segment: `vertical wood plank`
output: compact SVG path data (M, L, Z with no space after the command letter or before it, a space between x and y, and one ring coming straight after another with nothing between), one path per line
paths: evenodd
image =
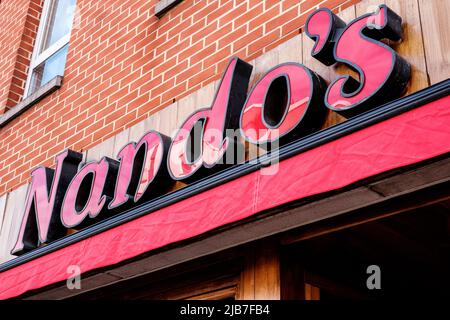
M28 188L28 184L24 185L13 191L8 195L4 217L4 221L1 232L0 239L0 263L5 262L15 257L9 254L16 242L20 226L23 217L24 211L23 213Z
M175 133L177 126L177 116L178 102L176 102L161 110L159 113L159 130L161 133L173 138L176 132Z
M360 2L355 5L356 11L356 16L358 17L368 13L376 12L378 5L385 4L385 0L365 0Z
M29 186L28 184L22 186L15 190L16 191L14 204L9 207L13 217L12 220L11 229L9 233L8 242L8 250L11 250L15 244L23 217L25 205L26 198Z
M403 19L403 39L401 43L391 45L396 52L410 63L412 68L411 80L406 95L420 90L429 86L428 80L422 33L422 29L420 19L418 0L406 0L402 1L394 0L386 0L385 3L389 7Z
M195 99L196 105L196 109L208 108L211 107L215 94L215 83L211 83L207 85L198 90L195 94L196 96L196 101Z
M326 66L319 61L313 58L311 55L312 50L314 45L314 41L308 37L305 33L302 33L302 61L305 66L319 75L328 83L330 83L332 79L331 68Z
M148 118L138 123L130 128L129 129L129 139L128 137L129 142L138 142L145 134L151 130L155 130L158 131L159 127L159 113L157 113L152 115Z
M281 277L281 300L305 300L305 272L303 263L301 259L301 253L294 251L288 247L283 247L281 251L280 263Z
M4 194L4 195L0 197L0 237L2 233L2 230L1 232L4 222L4 217L6 205L8 194ZM1 257L1 252L0 255ZM1 242L0 244L1 246Z
M305 286L305 300L314 301L320 300L320 290L319 288L312 285L306 283Z
M188 117L196 111L200 107L197 107L196 98L196 94L194 93L183 98L178 101L177 116L176 122L177 126L177 128L180 128L182 124L186 121Z
M279 300L281 296L280 283L280 273L279 250L277 243L268 239L267 241L261 241L258 245L256 252L255 263L255 300Z
M300 34L285 42L275 49L279 51L278 63L292 62L303 63L302 42L302 37Z
M0 263L6 262L12 258L8 251L8 239L12 224L13 220L13 212L12 212L14 204L16 197L17 190L12 190L7 196L3 216L3 221L2 226L0 230Z
M124 146L128 143L129 143L129 129L126 129L114 137L114 147L113 154L116 159L117 157L117 155Z
M114 151L114 137L112 137L108 139L88 150L87 149L86 156L86 161L99 161L102 157L106 156L107 157L113 157Z
M435 84L441 81L448 79L450 75L450 38L448 35L450 28L450 20L449 16L450 8L450 1L446 0L419 0L419 7L422 26L425 50L427 68L431 85Z
M249 81L249 91L254 85L256 80L255 71L255 60L250 60L252 61L245 61L248 63L253 67L252 70L252 72ZM216 85L216 89L217 91L217 86L219 85Z
M254 243L247 248L244 258L245 259L240 281L238 299L243 300L279 300L281 296L280 281L280 259L278 243L272 239L268 239Z
M279 52L278 48L275 48L259 57L254 60L254 67L253 74L254 72L254 77L253 81L256 83L264 74L272 68L279 64Z
M244 257L243 268L240 279L238 295L237 300L255 300L255 253L252 245L251 247L246 248L246 252Z

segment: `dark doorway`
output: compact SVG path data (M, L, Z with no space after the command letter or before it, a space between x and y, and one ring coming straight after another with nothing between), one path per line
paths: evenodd
M301 291L300 296L314 300L367 299L430 299L447 297L450 284L450 201L447 201L345 229L299 242L286 248L285 253L291 257L283 269L305 272L297 283L297 291ZM367 280L375 271L367 272L367 268L372 265L379 267L381 289L368 289Z

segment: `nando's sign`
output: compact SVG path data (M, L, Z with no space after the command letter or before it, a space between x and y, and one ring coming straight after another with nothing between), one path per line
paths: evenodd
M32 182L27 195L24 215L17 241L11 253L17 255L32 250L43 244L51 242L67 234L67 228L80 229L99 220L120 213L166 192L174 181L190 181L216 171L223 158L232 147L233 139L225 133L230 129L237 129L248 143L260 145L276 142L281 145L313 132L318 129L324 120L327 108L347 117L369 110L398 97L405 91L410 75L410 65L380 39L399 41L402 35L401 28L402 19L383 4L377 12L359 17L347 25L328 9L320 9L311 14L306 23L306 34L315 41L311 55L329 67L338 62L349 66L359 74L359 81L347 75L340 77L328 86L320 76L303 65L295 63L284 63L270 70L248 91L252 66L237 58L232 58L226 69L211 106L200 110L189 116L172 140L156 131L147 132L137 143L131 142L119 152L116 159L105 157L97 162L82 163L82 154L67 150L56 156L56 169L40 167L32 171ZM191 148L192 143L199 146L199 152L193 154ZM202 130L200 135L191 134L196 126Z

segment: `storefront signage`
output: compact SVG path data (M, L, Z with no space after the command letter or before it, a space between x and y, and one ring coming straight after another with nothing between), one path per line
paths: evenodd
M150 131L138 141L127 144L118 154L116 159L104 157L98 162L83 163L81 154L68 149L57 155L55 169L40 167L32 171L32 181L27 195L24 216L17 241L12 251L17 256L65 236L68 229L80 229L98 221L118 214L167 192L175 181L191 181L212 173L227 165L222 160L235 142L227 133L229 129L237 130L248 143L262 146L274 142L282 145L318 130L325 119L327 108L349 117L379 106L402 95L408 83L410 75L410 65L389 47L379 40L386 39L397 41L401 39L401 18L383 4L377 12L359 17L347 25L328 9L320 9L311 14L306 23L306 34L316 42L311 55L328 66L338 62L349 66L359 74L359 80L343 75L328 86L321 77L303 65L295 63L286 63L269 70L248 93L248 89L252 66L237 58L231 59L225 71L214 99L210 108L202 109L189 116L172 140L156 131ZM198 153L191 150L192 144L200 147ZM201 135L193 135L194 128L200 128Z

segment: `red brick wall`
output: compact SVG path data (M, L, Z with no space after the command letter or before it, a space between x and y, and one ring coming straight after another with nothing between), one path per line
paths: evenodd
M159 20L154 15L155 1L129 0L112 0L102 1L78 0L78 13L72 34L63 87L36 105L2 129L0 133L0 195L16 188L28 180L31 169L39 165L53 166L54 156L66 148L83 151L142 120L180 98L219 78L230 56L237 55L244 59L251 60L299 33L311 9L320 5L339 11L360 0L284 0L185 0ZM20 97L24 83L19 81L12 91L8 89L16 69L24 73L27 54L16 55L20 47L30 50L31 34L23 33L26 18L24 12L34 12L34 4L26 10L31 0L15 0L16 7L5 5L11 1L3 1L0 5L0 17L8 16L10 20L8 26L2 24L2 33L0 37L0 68L2 85L0 89L0 106L8 105ZM33 29L37 22L30 18L33 24Z
M42 10L42 4L43 0L17 0L11 1L5 0L0 5L0 114L12 107L21 101L23 94L35 38L39 24L40 15Z

